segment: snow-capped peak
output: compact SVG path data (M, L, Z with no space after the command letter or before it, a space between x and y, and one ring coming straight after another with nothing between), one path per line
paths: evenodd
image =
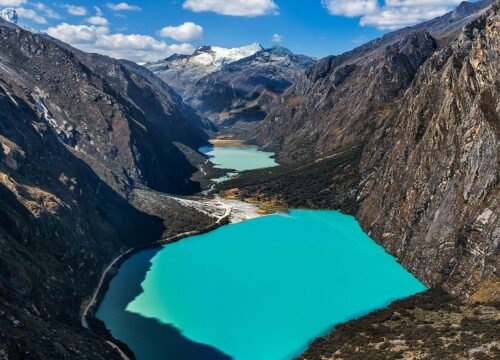
M195 51L191 57L191 61L207 66L213 66L219 68L223 66L250 56L265 49L258 43L254 43L247 46L236 48L225 48L213 46L201 46Z
M0 11L0 18L4 19L5 20L14 24L17 24L18 22L18 15L15 9L13 8L6 8Z

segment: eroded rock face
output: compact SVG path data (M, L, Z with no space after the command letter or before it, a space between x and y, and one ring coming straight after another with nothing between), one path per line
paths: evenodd
M142 241L153 241L162 234L163 227L160 221L137 211L95 174L92 169L68 149L56 131L50 131L25 90L16 84L7 84L1 77L0 96L0 326L0 351L5 358L27 358L48 359L59 358L98 359L119 358L103 340L81 330L79 312L81 303L94 289L103 268L115 254Z
M177 94L144 68L124 61L119 61L103 56L86 54L45 36L31 33L18 28L1 27L0 29L0 76L7 83L13 82L23 87L29 100L33 104L44 124L38 128L40 132L50 131L77 156L90 165L97 174L116 190L126 193L135 187L147 186L160 191L181 192L195 190L196 184L186 181L196 170L173 143L178 142L197 149L207 138L203 130L204 125L191 108L185 105Z
M393 102L401 97L413 80L420 66L441 46L445 46L456 37L463 25L478 16L491 1L483 1L476 4L464 4L461 9L425 23L391 33L344 54L321 59L304 74L280 99L280 105L274 108L259 126L253 141L267 149L277 152L278 159L282 162L291 162L314 156L319 156L360 142L370 136L377 127L377 118L389 112Z
M420 69L412 86L367 147L361 167L365 169L376 168L376 172L361 190L361 210L358 214L364 227L390 251L398 256L406 267L430 286L441 282L447 290L456 295L481 298L487 294L487 287L494 291L489 295L499 297L498 271L499 267L500 221L498 212L500 208L499 177L500 171L500 78L498 70L500 65L500 24L497 5L490 15L481 17L467 25L457 41L433 55Z

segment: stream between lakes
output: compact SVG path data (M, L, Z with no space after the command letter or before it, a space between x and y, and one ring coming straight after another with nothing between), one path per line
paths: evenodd
M137 253L125 262L113 280L97 312L97 317L104 321L114 337L128 344L139 360L162 359L190 359L284 360L300 354L313 339L324 334L336 324L355 318L387 305L392 301L424 291L425 287L364 233L354 218L335 211L292 210L289 214L277 214L225 226L206 234L191 237L170 245ZM237 171L246 170L245 163L251 168L275 165L268 152L260 154L256 148L245 146L232 146L228 148L202 149L212 155L211 161L223 168L235 168L227 164L238 165Z

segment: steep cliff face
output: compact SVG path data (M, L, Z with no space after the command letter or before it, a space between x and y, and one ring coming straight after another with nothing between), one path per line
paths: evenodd
M276 151L281 162L289 162L314 156L318 156L362 141L371 135L376 127L376 118L381 114L386 113L394 101L402 96L413 80L418 69L439 47L446 46L456 35L465 21L472 21L492 1L484 1L478 4L464 4L461 9L425 23L389 34L342 55L327 57L317 62L281 99L281 104L271 111L267 117L258 127L254 141L265 148Z
M160 191L181 192L193 190L197 186L185 180L196 170L177 147L176 142L195 147L206 141L201 121L182 101L175 93L146 70L131 64L96 55L87 55L42 35L38 35L16 28L0 27L0 58L2 78L22 84L27 91L48 125L58 136L59 140L69 147L74 154L88 163L97 174L115 189L124 193L136 186L148 186Z
M77 358L102 359L115 356L110 347L90 333L83 332L80 328L79 310L81 302L93 289L105 264L123 247L128 247L143 241L152 241L161 235L163 227L161 221L142 214L133 208L94 173L90 167L71 153L38 112L29 92L14 84L6 83L3 78L0 82L0 274L1 281L0 302L0 352L9 358Z
M100 336L82 328L80 314L82 304L90 295L98 283L102 271L114 257L133 246L154 242L161 238L166 224L170 235L193 228L210 220L191 211L178 229L179 215L184 211L180 205L171 212L170 204L161 204L165 223L160 219L140 212L125 200L133 188L150 188L181 193L197 187L188 180L194 168L177 147L194 148L206 140L202 122L179 96L148 71L132 64L96 55L88 55L47 37L30 33L0 20L0 359L112 359L121 357L105 340L110 337L103 328Z
M404 265L428 284L441 283L453 294L480 299L487 295L499 297L499 267L500 223L498 211L500 207L499 179L500 173L500 46L500 20L497 6L488 16L483 16L466 26L456 42L432 56L422 67L410 89L377 131L372 142L367 147L360 168L375 170L360 191L361 210L358 214L364 227L390 251L398 256Z

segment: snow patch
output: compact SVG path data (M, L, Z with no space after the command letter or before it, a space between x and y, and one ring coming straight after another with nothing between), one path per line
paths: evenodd
M36 95L32 94L32 98L34 99L35 105L36 110L40 113L43 118L50 126L57 138L59 142L65 145L70 145L69 143L73 140L74 136L77 131L65 120L60 124L51 115L45 104L41 101L41 97L45 98L48 96L44 93L40 91L40 95Z

